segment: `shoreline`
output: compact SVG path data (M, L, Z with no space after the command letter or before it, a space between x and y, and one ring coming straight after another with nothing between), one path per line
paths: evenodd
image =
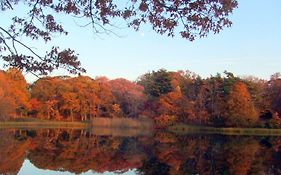
M281 129L261 128L241 128L221 127L199 126L183 124L177 124L170 126L163 130L171 132L175 134L183 135L194 134L198 134L221 135L231 135L236 136L234 135L240 136L238 135L245 136L281 136ZM89 129L93 128L100 129L102 128L113 129L116 127L96 126L93 125L89 122L81 122L77 121L73 122L69 121L0 121L0 129L61 129ZM137 129L133 127L126 127L124 128L118 128L121 129Z
M69 121L4 121L6 122L0 121L0 130L10 129L29 130L53 129L66 129L66 130L70 129L85 130L89 131L93 134L95 135L106 136L119 136L124 137L124 136L128 137L139 136L149 136L149 137L153 136L154 131L151 127L151 129L132 126L128 125L124 127L125 126L100 126L94 125L89 122L81 122L77 121L73 122Z
M200 126L196 126L184 124L175 124L175 125L167 127L167 130L173 133L182 135L193 134L198 134L223 135L227 135L240 136L238 135L245 136L281 136L281 127L280 129L262 128L236 128L226 127L222 127L216 128L218 127Z
M0 121L0 129L17 128L31 128L35 129L46 128L52 129L50 128L59 128L66 129L64 128L82 129L86 129L90 127L90 123L88 122L80 122L58 121Z

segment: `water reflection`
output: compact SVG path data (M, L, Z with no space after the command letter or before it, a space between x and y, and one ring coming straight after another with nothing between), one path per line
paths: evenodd
M154 175L158 174L162 175L169 174L177 175L186 174L237 174L241 175L246 174L281 174L281 138L277 137L254 137L230 136L208 135L192 135L180 136L169 133L162 132L150 133L150 135L138 134L118 134L112 135L111 132L103 132L69 129L51 129L29 130L8 129L0 131L0 174L72 174L98 174L96 173L105 174L116 173Z
M18 174L19 175L70 175L74 174L66 171L59 171L43 169L40 169L35 166L27 159L26 159L23 164L21 169ZM136 174L135 171L136 170L130 170L128 171L123 173L119 172L106 172L102 174L111 175L121 175L119 174L127 175L131 175ZM99 175L102 173L97 173L90 170L87 172L79 174L82 175Z

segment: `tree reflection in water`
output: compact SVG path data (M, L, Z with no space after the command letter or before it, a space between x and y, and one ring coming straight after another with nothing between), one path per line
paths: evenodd
M135 174L153 175L157 174L159 175L172 174L176 175L187 174L237 174L241 175L246 174L281 174L281 138L277 137L253 137L231 136L205 135L190 135L180 136L169 133L161 132L157 132L149 136L139 136L135 135L127 136L118 136L104 135L83 130L65 129L16 130L14 129L4 130L0 130L0 174L17 174L21 168L25 159L27 159L35 166L40 169L45 169L57 171L66 171L77 174L90 171L99 173L112 172L122 173L135 169Z

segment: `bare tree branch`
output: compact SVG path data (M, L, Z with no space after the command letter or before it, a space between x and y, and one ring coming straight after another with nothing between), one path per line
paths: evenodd
M31 48L20 41L16 39L14 39L16 38L12 36L9 32L4 29L5 28L0 27L0 29L10 36L12 40L16 42L24 47L28 50L33 54L39 58L39 59L43 61L43 58L33 51Z
M9 8L13 10L13 8L9 1L10 0L6 0L6 2L9 7Z

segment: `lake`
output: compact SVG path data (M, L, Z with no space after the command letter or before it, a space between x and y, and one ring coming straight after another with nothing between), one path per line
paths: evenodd
M216 174L235 174L239 175L248 174L281 174L281 137L253 136L229 136L206 134L202 133L198 134L194 134L177 135L173 133L158 131L147 131L141 132L134 130L113 130L106 128L101 128L92 130L70 129L0 129L0 174L40 175L49 174L55 175L64 174L82 174L86 175L95 174L102 174L107 175L118 174L135 175L133 174L156 175L166 175L170 174L174 175L189 174L211 175Z

